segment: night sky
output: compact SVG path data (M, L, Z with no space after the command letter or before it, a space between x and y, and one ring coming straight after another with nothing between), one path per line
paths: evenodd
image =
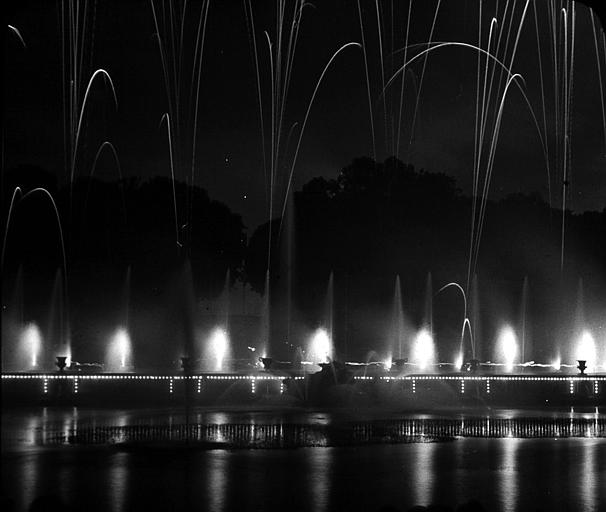
M118 152L124 176L147 177L170 174L166 126L159 123L168 106L150 2L126 2L90 2L82 79L84 87L95 68L107 69L115 84L119 107L115 110L110 91L99 81L93 86L84 121L76 175L89 175L94 156L103 140L112 141ZM254 62L243 1L211 2L208 17L200 93L195 182L243 217L249 232L268 218L268 190L264 176ZM30 162L49 170L65 182L68 175L64 161L60 3L19 1L7 15L7 23L18 28L27 45L25 50L13 33L6 33L4 63L4 169ZM416 62L406 80L399 157L419 168L453 175L465 193L470 193L474 148L477 53L462 48L445 48L431 53L427 61L412 144L410 129L414 109L415 89L423 69L423 58ZM295 189L315 176L335 177L354 157L373 154L363 52L352 46L339 54L320 87L307 124L295 170ZM572 151L569 205L574 211L601 210L606 204L606 161L596 58L588 8L578 3L572 109ZM284 133L296 122L294 142L317 79L333 53L345 43L362 41L356 1L318 1L304 10L285 113ZM537 130L518 90L512 90L506 101L491 187L493 198L516 192L538 191L547 200L546 171ZM374 118L377 160L395 153L393 134L397 132L398 104L390 89L386 95L387 113L383 111L380 59L375 3L361 2ZM442 1L432 40L477 43L478 1ZM524 75L528 97L542 124L542 111L534 17L530 6L521 37L513 70ZM402 54L391 52L404 46L408 2L380 2L385 81L401 62ZM265 113L270 108L268 50L263 30L275 41L275 4L254 2L253 11ZM545 2L537 2L544 66L547 135L554 149L553 78ZM427 42L437 2L413 2L409 44ZM183 84L189 84L200 2L189 2L184 21ZM98 162L96 175L106 180L117 179L116 167L107 151ZM489 21L495 10L494 1L483 5L483 47L487 44ZM282 165L273 198L281 205L288 166ZM509 47L511 48L524 2L517 2ZM554 205L559 204L561 180L554 172L552 182ZM175 168L176 179L185 180L189 173L189 162ZM182 130L182 147L191 147L191 127ZM180 111L192 113L191 103L184 93ZM285 162L290 162L294 145L292 141Z

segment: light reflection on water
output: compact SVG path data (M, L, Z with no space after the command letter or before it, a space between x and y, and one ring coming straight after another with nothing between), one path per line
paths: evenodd
M210 505L208 510L217 511L227 510L225 500L228 484L227 480L229 475L228 470L228 453L224 451L220 451L211 459L209 467L209 484L208 488L210 492Z
M128 493L129 476L128 463L128 455L123 453L116 453L109 468L109 479L108 484L110 503L114 512L119 512L128 510L128 506L126 500Z
M330 495L332 480L332 466L334 449L330 448L324 449L308 449L309 473L314 506L315 511L322 512L329 510L330 502Z
M501 419L471 418L465 420L404 418L396 420L350 421L324 424L312 423L285 423L279 418L261 423L251 421L244 423L232 423L220 418L220 423L202 423L170 415L166 422L142 421L128 423L124 417L116 418L115 422L99 425L94 419L85 425L79 425L78 421L65 418L59 428L51 425L45 437L41 436L37 420L25 425L26 444L39 446L59 444L89 445L199 441L215 448L292 448L310 446L322 447L387 443L425 442L441 441L462 437L489 438L531 438L606 437L606 418L543 419L531 418ZM21 438L3 441L3 445L11 449L18 449Z
M26 443L32 445L36 444L36 434L39 430L41 421L40 417L32 415L26 421L26 428L25 435Z
M18 490L19 495L14 497L22 503L30 503L33 498L37 495L37 490L39 487L38 476L39 478L39 466L42 460L34 454L23 455L19 465L15 469L19 483L19 486L13 489ZM4 466L3 469L2 474L4 474ZM4 479L3 481L3 489L4 487Z
M520 440L513 438L507 438L503 440L502 449L501 474L499 480L500 500L503 505L503 512L513 512L517 510L517 497L519 492L518 485L518 466L517 453Z
M580 508L584 510L590 510L597 501L597 490L598 486L605 486L605 480L596 480L597 470L597 448L595 444L585 444L583 448L581 455L583 461L582 466L582 473L583 485L578 488L580 492L579 500Z
M468 497L464 490L463 486L465 477L464 476L464 468L459 465L459 461L463 460L464 451L465 445L462 443L454 443L454 457L457 462L456 466L457 470L454 474L454 503L462 503L464 499Z
M150 424L179 426L184 421L179 411L161 416L142 411L41 410L22 413L10 411L9 418L1 420L13 444L2 459L2 488L11 490L18 509L26 509L35 497L45 493L57 493L91 510L129 510L143 499L155 505L178 509L193 504L203 510L263 509L284 511L296 507L302 510L377 510L381 505L390 504L403 511L417 504L426 506L437 502L453 506L473 498L479 500L488 510L557 509L599 510L599 504L606 502L606 463L606 441L591 437L527 439L506 437L511 429L503 422L500 438L468 437L445 443L380 444L352 447L305 448L294 450L172 450L165 449L125 452L109 448L47 443L49 439L66 428L80 432L109 425L142 428ZM283 416L274 411L264 414L196 411L191 420L216 422L220 435L285 438L291 421L307 421L323 432L339 425L330 414L302 413L295 417ZM452 423L466 432L487 435L498 421L498 414L474 426L474 418L452 418ZM574 413L573 421L584 418L593 428L605 418ZM417 417L404 431L420 430L424 423ZM543 425L530 421L532 431L543 432ZM571 418L566 412L560 419L567 426ZM451 424L442 417L442 426ZM7 443L3 427L3 447Z
M418 470L414 472L413 491L415 498L415 502L423 506L427 506L432 503L434 478L434 459L436 443L429 443L419 450L416 456L416 466Z
M64 461L66 463L58 464L56 469L57 475L56 492L61 496L72 496L76 490L73 487L75 475L74 472L75 468L71 461ZM43 479L44 474L39 474L40 479Z

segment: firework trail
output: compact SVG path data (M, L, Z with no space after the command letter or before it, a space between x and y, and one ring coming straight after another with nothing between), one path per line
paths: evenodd
M366 80L368 101L372 143L373 153L373 160L377 161L376 146L376 140L374 122L374 118L372 106L370 83L368 65L368 59L363 25L362 18L362 14L360 4L360 0L357 0L357 6L358 10L363 54L364 59L365 73Z
M203 61L210 1L204 0L199 3L199 10L195 13L186 0L179 2L162 0L158 2L150 1L150 5L155 31L154 35L157 41L167 101L167 110L162 119L167 121L170 167L173 192L173 208L175 217L176 239L177 247L189 250L194 225L193 218L193 196L196 179L196 171L198 147L199 110L202 79ZM184 207L181 210L177 204L175 189L175 180L186 178L185 162L189 162L189 185ZM187 227L183 240L179 235L178 227L180 223ZM191 62L186 62L184 55L193 54ZM179 211L183 211L183 222L180 222ZM189 30L190 20L193 30ZM186 83L190 86L187 92ZM155 3L161 4L159 9Z
M590 9L590 14L596 57L596 62L598 73L599 87L602 118L602 123L604 142L604 154L606 157L606 112L604 95L605 93L603 84L601 63L597 32L596 31L596 22L594 18L593 10ZM604 49L604 58L606 64L606 43ZM602 32L602 42L604 42L604 32Z
M27 49L27 46L19 30L15 27L11 25L7 25L8 29L17 37L25 49Z
M281 217L279 233L280 232L289 197L301 143L312 106L319 88L325 75L338 55L347 48L361 45L352 42L344 44L332 55L318 79L304 116L293 155L289 158L288 145L297 123L292 125L285 139L284 135L289 93L301 23L305 7L312 5L301 0L290 3L282 0L276 0L276 9L275 32L273 36L266 30L261 33L267 47L269 70L269 90L264 89L261 70L261 59L259 54L255 27L254 14L250 0L244 0L244 8L248 27L254 65L261 132L261 138L269 222L267 269L271 270L274 213L278 202ZM265 107L264 100L269 96L269 106ZM279 192L283 192L281 198L277 197ZM288 172L282 173L283 168Z

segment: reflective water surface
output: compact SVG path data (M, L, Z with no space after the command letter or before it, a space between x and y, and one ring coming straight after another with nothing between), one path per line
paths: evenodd
M520 410L483 413L406 414L351 411L332 412L296 410L223 411L195 409L187 422L182 411L38 408L29 410L4 410L2 416L2 496L10 498L18 510L26 510L37 496L53 494L60 497L68 510L319 510L378 510L386 504L403 511L415 505L444 504L452 507L475 498L488 510L604 510L606 499L606 415L596 411L563 411L546 414ZM294 432L306 432L314 444L289 444ZM186 444L186 434L196 431L201 437ZM113 431L113 437L92 434Z

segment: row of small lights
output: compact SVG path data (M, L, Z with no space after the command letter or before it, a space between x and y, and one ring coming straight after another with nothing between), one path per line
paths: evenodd
M492 380L511 381L579 381L592 381L597 384L600 381L606 381L606 376L588 376L582 377L572 376L544 377L521 377L484 376L480 377L460 376L418 376L386 377L380 377L380 379L388 381L393 380L459 380L488 381ZM183 376L147 376L143 375L135 376L109 375L62 375L50 374L30 375L2 374L2 379L41 379L45 380L52 379L63 379L106 380L183 380L187 378ZM188 378L200 381L204 379L215 380L283 380L283 376L221 376L212 375L208 376L193 376ZM375 380L375 377L369 376L355 376L353 380ZM295 380L302 380L304 377L296 375Z
M484 376L438 376L416 375L414 376L390 377L382 377L382 379L389 380L391 379L398 380L473 380L477 381L486 380L517 381L563 381L567 380L584 381L606 381L606 376L520 376L502 376L498 375Z
M99 380L167 380L171 379L182 380L188 379L195 380L209 379L214 380L281 380L285 377L280 376L260 375L261 376L245 375L211 375L191 376L187 377L178 375L174 376L136 375L76 375L54 374L2 374L2 379L76 379ZM305 377L295 377L297 381Z
M2 379L74 379L97 380L174 380L183 380L187 379L198 380L206 379L213 380L283 380L284 376L266 375L219 375L181 376L177 375L173 376L167 375L163 376L147 375L79 375L45 374L2 374ZM500 376L496 375L486 376L438 376L417 375L413 376L401 376L397 377L383 376L378 378L385 381L395 380L462 380L487 381L491 380L514 381L561 381L566 380L573 381L606 381L606 376L552 376L548 377L534 376ZM354 376L354 380L376 380L374 376ZM303 380L304 376L295 376L294 380Z
M583 381L606 381L606 376L552 376L548 377L534 376L501 376L497 375L485 376L430 376L416 375L414 376L397 376L399 377L387 376L376 377L370 376L354 376L354 380L375 380L376 378L387 381L394 380L457 380L469 380L480 381L484 380L519 381L564 381L568 380Z
M113 374L96 374L92 375L80 374L76 375L64 374L28 374L2 373L2 379L77 379L100 380L166 380L171 379L182 380L189 379L232 380L282 380L285 376L275 375L218 375L212 374L187 376L179 375L135 375ZM579 375L543 376L505 376L501 375L479 376L444 375L406 375L402 376L354 376L354 380L374 380L378 378L382 380L476 380L532 381L561 381L565 380L586 381L606 381L606 376L583 376ZM294 380L303 380L305 376L295 376Z
M174 388L174 379L180 377L166 377L169 381L169 393L173 394ZM72 377L74 381L74 393L78 393L79 389L79 377ZM48 376L43 379L43 390L44 394L48 394ZM460 390L461 394L465 394L465 381L470 379L460 379ZM202 378L197 378L197 392L201 394L202 388ZM594 379L594 394L599 394L599 388L598 379ZM251 379L251 392L256 394L256 379ZM574 394L574 380L569 379L569 388L570 394ZM490 385L490 379L485 379L486 383L486 393L490 394L491 390ZM412 392L416 394L416 382L417 378L412 378ZM280 381L280 393L284 394L284 383ZM362 379L368 380L368 377ZM272 381L276 379L268 379Z
M461 393L465 393L465 380L486 381L486 393L490 394L490 380L515 381L559 381L568 380L570 393L574 395L574 382L593 380L594 384L594 393L599 394L599 381L606 381L606 377L504 377L500 376L482 377L475 376L471 377L439 376L407 376L403 377L380 377L384 380L412 380L412 392L416 394L416 380L460 380ZM187 378L182 376L154 376L88 375L19 375L3 374L2 379L43 379L43 393L48 394L48 379L74 379L74 393L78 393L79 387L79 379L99 380L116 379L139 380L169 380L169 392L173 394L173 381ZM251 380L251 392L256 393L256 380L283 380L278 376L246 376L230 375L226 376L216 375L211 375L206 377L198 376L191 377L197 380L197 393L201 391L203 377L214 380ZM371 376L355 376L354 380L375 380ZM284 383L280 382L280 392L284 393ZM300 380L305 377L297 376L294 380Z
M165 377L169 379L168 386L168 392L173 394L174 388L174 378L180 378L178 377ZM256 393L256 383L257 379L253 378L250 381L250 388L252 393ZM72 377L74 380L74 393L78 393L78 388L79 384L78 381L79 377ZM47 394L48 392L48 378L44 378L43 383L44 389L44 393ZM200 393L202 392L202 379L198 378L198 383L197 392ZM284 383L280 381L280 393L283 394L284 392ZM264 379L267 380L277 380L274 378L270 379Z
M486 393L490 394L491 390L490 385L490 380L512 380L535 381L559 381L568 380L569 384L570 394L574 394L574 382L579 380L586 381L592 380L594 383L594 394L599 394L599 386L598 381L604 381L606 379L602 377L592 378L524 378L517 379L513 378L504 378L470 377L447 377L443 378L435 377L406 377L396 378L382 377L383 380L412 380L412 392L416 394L416 380L460 380L460 391L463 395L465 391L465 380L486 380ZM356 376L354 380L373 380L373 377L361 376Z
M199 378L204 378L218 380L272 380L280 380L285 377L270 375L227 375L229 376L221 375L207 375L196 377Z

